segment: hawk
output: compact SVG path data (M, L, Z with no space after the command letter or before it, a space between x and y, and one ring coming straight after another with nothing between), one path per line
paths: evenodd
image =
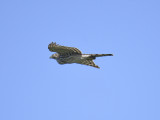
M51 42L48 46L49 51L53 52L57 52L49 57L52 59L58 60L56 61L60 64L68 64L75 63L91 66L96 68L100 68L99 66L95 65L96 64L92 61L95 59L97 58L95 57L109 56L113 56L113 54L82 54L82 52L78 49L74 47L72 47L62 46L52 42L52 44Z

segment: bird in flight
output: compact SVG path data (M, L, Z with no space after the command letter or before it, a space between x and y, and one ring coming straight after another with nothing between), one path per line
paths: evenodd
M58 60L56 61L60 64L68 64L75 63L91 66L96 68L100 68L99 66L95 65L96 64L92 61L95 59L97 58L95 57L109 56L113 56L113 54L82 54L82 52L78 49L74 47L72 47L62 46L52 42L52 44L51 42L48 46L49 51L53 52L57 52L56 53L51 55L50 58L53 59Z

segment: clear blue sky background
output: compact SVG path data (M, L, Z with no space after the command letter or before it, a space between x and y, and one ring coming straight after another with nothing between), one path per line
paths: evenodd
M0 120L160 120L160 0L78 0L26 0L1 0L0 3L0 88ZM94 62L102 68L98 69L78 64L64 65L60 65L54 60L48 59L51 54L48 49L48 44L52 41L62 45L77 47L84 53L112 53L116 56L110 57L97 58Z

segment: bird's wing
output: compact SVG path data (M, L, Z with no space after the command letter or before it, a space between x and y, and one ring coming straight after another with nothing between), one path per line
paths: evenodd
M95 65L96 64L92 61L94 60L82 60L84 61L80 61L79 64L82 64L94 67L99 68L101 68L99 66Z
M60 54L61 55L78 55L82 54L80 50L76 48L72 47L62 46L52 42L52 44L51 42L48 46L48 49L52 52L56 52Z

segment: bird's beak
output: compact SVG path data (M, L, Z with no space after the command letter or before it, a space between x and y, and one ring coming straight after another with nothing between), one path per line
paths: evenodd
M52 59L52 56L48 57L51 59Z

